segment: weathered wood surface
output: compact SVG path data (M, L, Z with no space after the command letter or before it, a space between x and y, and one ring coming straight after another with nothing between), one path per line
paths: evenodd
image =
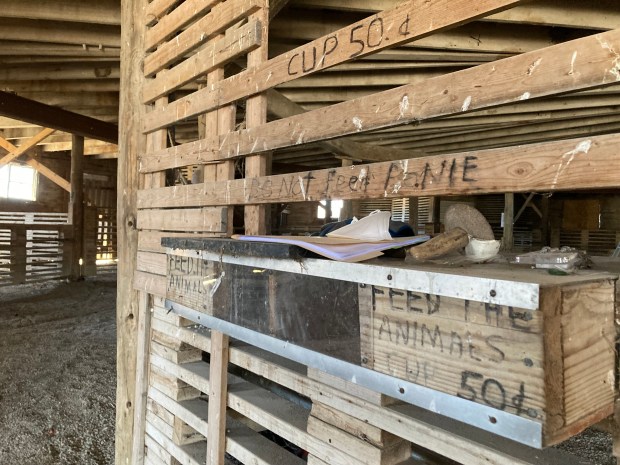
M362 165L241 180L143 190L138 193L138 208L255 204L314 201L329 199L399 198L403 197L536 191L548 192L579 189L616 188L618 184L617 174L620 162L616 156L620 135L609 135L580 140L569 140L481 151Z
M408 85L268 123L255 128L238 131L217 141L191 143L146 155L141 160L141 169L145 171L163 169L177 157L184 156L190 165L193 160L205 162L297 145L325 139L396 126L442 116L447 116L567 92L609 85L617 82L617 59L612 51L620 47L620 29L614 31L568 42L541 50L429 79L419 84ZM556 77L551 82L547 77L551 75ZM472 84L483 82L484 86Z
M222 66L244 54L260 45L261 39L261 25L257 20L227 33L225 37L197 52L176 66L157 77L146 82L143 91L143 103L150 103L157 98L174 91L198 77L211 71L217 67Z
M422 0L411 0L377 14L313 41L231 77L212 89L205 89L170 104L167 110L161 114L151 115L145 120L144 129L148 132L175 122L204 112L253 94L259 93L275 86L319 71L353 59L365 56L387 48L393 47L472 20L485 15L504 10L523 2L522 0L489 0L479 1L474 5L465 0L453 1L426 2ZM148 76L171 62L159 56L164 54L158 51L146 59L145 71ZM177 46L174 52L186 52L190 48ZM157 60L157 65L152 64Z
M155 51L146 57L144 63L144 74L148 77L160 71L180 57L190 52L245 17L258 10L259 0L229 0L214 7L211 11L182 32L172 40L162 45ZM162 113L168 113L169 109Z
M602 281L594 284L549 288L542 296L540 309L534 311L370 286L360 288L360 312L362 335L362 361L369 368L503 411L535 420L543 424L546 446L561 441L610 414L613 408L614 390L614 353L613 342L614 282ZM585 319L586 312L592 315Z
M136 195L138 188L137 155L146 150L146 139L138 129L145 108L141 104L138 89L142 87L144 79L141 67L144 56L143 35L144 12L148 5L148 0L122 1L121 3L122 27L122 41L120 115L119 122L124 132L123 136L119 141L119 152L117 181L119 186L117 202L118 219L117 223L118 245L117 328L117 366L115 464L126 464L131 462L134 427L134 405L136 389L136 383L138 324L138 294L134 289L134 279L138 234L135 224L137 212L136 207Z
M155 210L139 210L137 220L137 227L142 230L188 231L211 232L217 233L226 231L227 221L227 208L215 208L180 209L167 211Z
M147 30L145 37L145 47L148 52L153 49L162 42L171 38L177 32L196 18L221 1L219 0L187 0L182 3L175 9L168 14L162 17L154 26Z

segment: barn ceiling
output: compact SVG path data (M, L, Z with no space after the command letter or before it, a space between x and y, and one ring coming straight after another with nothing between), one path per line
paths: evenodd
M620 28L620 8L616 0L585 2L581 0L538 0L506 12L419 40L410 44L357 60L282 85L269 94L270 118L278 118L426 79L611 29ZM118 122L120 59L120 0L3 0L0 12L0 90L107 122ZM524 102L357 136L341 140L279 151L274 154L274 170L340 166L343 157L358 160L401 158L419 153L436 154L614 132L620 131L620 83L595 90ZM272 10L277 11L270 28L270 54L274 56L354 22L375 12L395 6L401 0L272 0ZM40 127L0 116L0 135L16 146L39 131ZM117 147L107 142L87 140L85 154L107 157L117 156ZM173 135L178 143L198 138L197 120L190 120L176 127ZM70 149L70 138L64 133L56 133L40 144L44 151L57 151ZM233 73L246 64L233 62L230 66ZM242 125L243 104L237 114Z

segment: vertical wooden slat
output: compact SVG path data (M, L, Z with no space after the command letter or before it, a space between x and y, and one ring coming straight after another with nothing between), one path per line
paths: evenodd
M132 465L140 465L144 464L145 454L145 426L147 395L149 385L148 380L149 354L150 338L151 316L149 294L140 291L138 301L138 323L137 346L136 385L134 415L134 428L132 450Z
M418 197L410 197L408 200L408 210L409 224L412 228L415 234L417 234L419 229L418 220L419 206L419 202Z
M262 8L251 17L260 21L263 28L261 46L248 54L248 69L257 66L268 60L269 0L264 0ZM267 214L267 205L246 205L244 211L245 233L252 235L259 235L268 233ZM249 129L267 123L267 96L263 93L246 99L246 128ZM271 164L271 154L266 154L245 157L245 178L251 178L269 175Z
M207 449L207 465L224 465L226 430L227 377L228 362L229 356L229 339L227 335L216 331L212 331L211 336L211 345L209 399L208 424Z

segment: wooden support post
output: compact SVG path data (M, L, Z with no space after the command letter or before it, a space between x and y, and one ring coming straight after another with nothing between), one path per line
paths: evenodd
M120 116L119 125L122 129L122 135L119 140L117 213L118 264L117 309L117 376L116 409L115 465L131 465L136 371L137 317L138 295L134 288L134 271L137 267L137 255L138 235L136 225L137 210L138 170L138 155L145 152L146 138L141 132L140 123L143 119L145 109L141 102L140 90L143 86L144 78L142 68L144 56L144 14L148 5L148 0L121 0L121 7L121 71Z
M351 200L344 200L342 208L340 212L339 218L340 222L353 216L353 205ZM353 164L352 160L343 159L341 163L343 168L346 167L352 166Z
M412 228L415 234L417 234L419 227L418 222L419 202L418 197L411 197L408 199L409 219L409 224Z
M513 249L514 234L513 236L514 211L514 193L505 193L504 217L503 238L502 240L503 250L508 251Z
M83 260L84 223L83 188L83 175L84 139L82 136L72 135L71 168L70 180L71 184L71 190L68 211L69 220L73 226L73 248L70 279L78 280L82 275L80 260Z
M262 43L260 47L248 54L248 68L257 67L268 60L269 4L269 0L263 0L261 9L251 17L260 20L262 25ZM256 235L268 234L267 213L267 205L247 205L244 211L245 234ZM247 99L246 106L246 128L258 127L267 122L267 95L259 94ZM271 154L263 154L246 157L245 178L254 178L269 174L271 170Z
M22 284L26 281L27 263L27 227L23 225L13 225L11 229L11 272L13 284Z
M229 354L229 339L227 335L216 331L212 331L211 336L211 348L210 371L208 425L207 448L207 465L224 465L226 430L227 379L227 375Z

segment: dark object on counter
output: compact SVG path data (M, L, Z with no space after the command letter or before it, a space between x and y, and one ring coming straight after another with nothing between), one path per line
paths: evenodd
M408 237L416 235L410 225L404 222L398 221L390 220L389 225L389 232L392 237ZM342 221L329 223L324 225L317 235L323 237L328 235L329 233L348 225L352 223L352 218L350 218Z

